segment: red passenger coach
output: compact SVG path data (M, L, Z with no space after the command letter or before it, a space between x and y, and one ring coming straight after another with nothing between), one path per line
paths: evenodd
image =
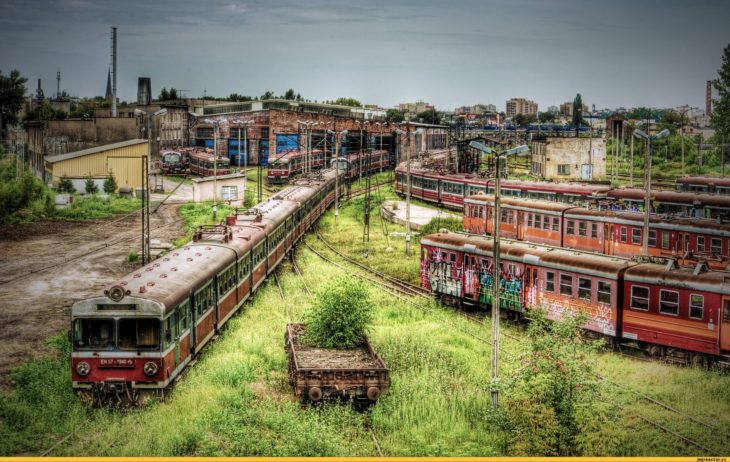
M294 175L303 172L307 162L313 170L322 168L325 164L324 155L324 151L320 150L313 150L308 155L306 151L289 151L269 160L267 171L267 181L270 183L285 183Z
M650 345L653 353L663 355L676 355L675 349L714 355L726 354L730 349L730 276L725 272L706 271L701 268L683 268L654 264L641 264L626 271L623 307L623 338Z
M230 160L225 157L218 157L216 162L212 153L212 152L195 151L190 154L189 168L192 173L202 176L226 175L231 173L230 164Z

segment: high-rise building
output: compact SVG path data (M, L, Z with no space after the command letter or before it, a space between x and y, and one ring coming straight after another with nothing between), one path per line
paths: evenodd
M566 102L560 105L560 112L563 117L572 117L574 110L574 106L573 102ZM582 108L583 115L584 114L588 113L588 106L583 103Z
M505 112L507 117L511 117L520 114L526 115L529 114L537 114L538 110L538 106L536 102L522 98L513 98L506 101L506 110Z

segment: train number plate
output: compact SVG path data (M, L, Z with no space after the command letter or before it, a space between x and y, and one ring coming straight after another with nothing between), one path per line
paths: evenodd
M99 361L99 367L104 368L135 368L135 360L127 358L101 358Z

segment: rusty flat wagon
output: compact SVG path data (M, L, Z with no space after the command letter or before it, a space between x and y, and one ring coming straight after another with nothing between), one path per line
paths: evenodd
M345 398L361 403L375 402L381 394L386 392L390 383L390 371L379 356L372 348L367 340L361 347L353 349L326 349L308 346L301 343L299 339L305 328L302 324L287 324L285 343L289 364L289 376L296 396L304 403L308 401L317 402L324 398Z

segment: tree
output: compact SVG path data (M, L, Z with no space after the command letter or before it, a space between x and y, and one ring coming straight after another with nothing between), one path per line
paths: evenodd
M104 192L108 194L114 194L116 191L118 186L115 178L112 172L104 182L103 187Z
M340 105L342 105L354 107L360 107L362 106L360 101L354 98L342 97L340 97L333 101L333 104Z
M267 91L263 94L262 93L261 99L264 100L268 99L272 99L274 98L274 94L271 90Z
M168 99L171 100L177 100L178 98L177 90L175 88L171 88L168 94Z
M158 100L164 101L169 100L169 94L166 88L164 87L163 87L159 95Z
M92 178L88 178L85 182L85 190L87 194L95 194L99 192L98 186L96 184Z
M67 193L72 194L76 192L75 188L72 181L66 176L64 175L60 178L57 189L59 193Z
M27 79L21 76L19 70L12 70L8 76L4 76L0 69L0 117L2 124L0 127L0 132L4 132L6 126L10 124L14 124L18 122L17 115L21 108L24 101L26 90L26 85Z
M294 100L296 95L295 91L291 88L287 90L284 95L283 98L287 100Z
M538 118L539 122L544 123L552 122L555 120L556 116L554 113L550 112L539 112L538 114Z
M405 118L405 114L401 111L397 109L391 108L386 111L386 119L388 122L397 123L403 122Z
M572 123L575 128L577 137L579 134L579 129L583 122L583 105L582 98L579 92L574 99L573 104L573 108Z
M441 119L440 115L438 113L435 109L428 109L428 110L421 112L417 114L417 119L424 123L431 124L439 124Z
M574 315L567 311L559 321L547 321L545 309L530 310L532 320L528 329L527 351L518 362L519 368L506 385L505 413L510 426L509 437L510 454L519 456L572 455L594 456L615 454L623 443L623 436L620 431L616 407L604 403L611 403L608 386L596 379L593 362L594 353L601 346L598 342L587 340L582 336L582 328L587 320L585 314Z
M537 116L534 114L523 114L519 113L512 118L514 124L520 127L525 127L532 123L537 122Z
M730 43L724 49L721 68L718 71L718 78L713 81L713 85L718 93L719 99L713 99L713 110L711 114L711 125L716 131L716 137L726 140L730 139Z

